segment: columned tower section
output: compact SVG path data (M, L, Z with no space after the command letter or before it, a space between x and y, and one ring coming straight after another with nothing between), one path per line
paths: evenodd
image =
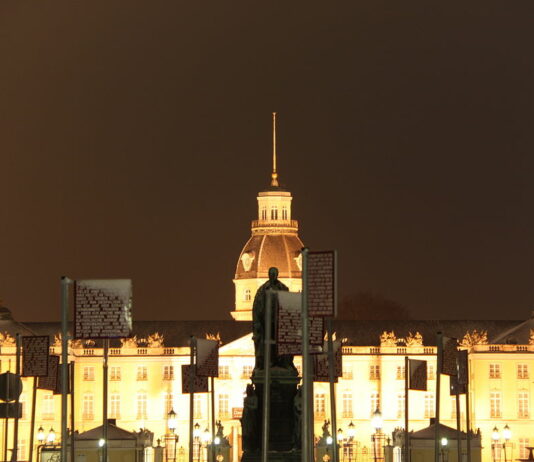
M242 251L238 261L234 280L235 288L235 310L231 312L234 319L240 321L252 321L252 307L255 294L257 290L268 278L268 271L270 267L277 267L279 271L279 279L292 291L302 291L302 275L301 271L302 263L301 251L303 244L298 235L298 222L292 219L291 207L292 197L291 193L280 187L278 183L278 175L276 169L276 142L275 121L276 113L273 113L273 169L270 187L258 194L258 219L252 221L251 230L252 234Z

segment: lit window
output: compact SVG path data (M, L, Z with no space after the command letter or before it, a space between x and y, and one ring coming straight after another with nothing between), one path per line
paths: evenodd
M500 364L496 364L494 363L489 365L489 378L492 379L500 379L501 377L501 371Z
M138 366L137 369L137 381L146 381L147 379L147 367L145 366Z
M316 393L315 396L314 405L315 405L314 409L315 417L319 419L321 419L325 417L326 405L325 398L325 394L323 393Z
M244 300L247 301L251 301L251 290L249 289L245 289L244 294Z
M530 446L529 442L529 438L519 438L519 457L522 459L528 459L529 455L529 452L528 447Z
M434 395L431 393L426 393L424 399L424 417L427 418L433 418L435 415L435 404Z
M85 394L83 397L83 404L82 419L85 420L93 420L94 418L94 398L92 394Z
M528 365L526 364L518 364L517 367L517 378L520 379L528 379Z
M43 405L42 416L43 420L53 420L54 418L54 395L51 393L43 395Z
M171 410L174 410L174 397L173 393L169 392L167 392L163 394L163 405L164 403L163 410L163 416L166 420L168 416L168 415Z
M288 218L288 214L287 207L284 206L282 209L282 218L283 220L287 220Z
M345 361L342 366L343 367L342 374L342 378L345 379L349 380L353 379L353 373L352 369Z
M450 397L451 407L451 419L454 420L455 420L457 416L456 409L456 396L452 396Z
M523 390L518 392L518 418L528 418L529 416L529 392L525 390Z
M375 392L371 392L370 399L370 415L372 416L376 410L380 410L380 396L378 392L374 391Z
M399 380L404 380L405 378L405 366L397 366L396 371L396 379Z
M352 393L350 392L344 392L342 396L342 417L345 418L352 418L353 416L353 404Z
M264 207L262 207L261 212L261 218L262 220L266 220L267 218L267 209Z
M490 417L493 418L500 418L502 417L501 406L501 392L497 391L493 391L491 392L490 393Z
M84 367L83 370L83 380L86 381L93 381L95 380L95 376L94 371L95 373L94 367L90 366L92 367Z
M167 365L169 366L164 366L163 376L163 380L174 380L174 369L172 365Z
M370 365L370 379L373 380L379 380L380 378L380 365Z
M229 398L228 394L219 394L218 401L218 415L219 419L225 419L229 418Z
M229 365L219 365L218 372L218 378L221 379L230 379Z
M244 365L243 368L242 374L242 378L247 379L249 379L252 375L254 367L255 366L249 365Z
M427 362L427 366L428 380L435 380L435 365L433 364L428 364Z
M19 439L18 444L17 454L17 458L19 461L23 460L27 460L27 453L26 455L27 449L26 440L24 439Z
M146 419L147 417L147 394L143 392L141 392L137 394L137 419Z
M120 419L120 394L116 393L114 393L110 395L110 418L119 419Z
M271 210L271 219L273 220L277 220L278 218L278 209L274 207Z
M113 381L120 381L121 379L121 368L116 366L114 366L110 368L110 380Z
M397 393L397 418L399 419L404 418L405 406L405 394L403 393Z
M202 419L203 417L203 397L198 394L194 394L194 418L197 419Z
M21 419L25 419L27 418L26 413L27 407L26 398L26 394L24 393L22 393L19 398L19 400L21 408Z

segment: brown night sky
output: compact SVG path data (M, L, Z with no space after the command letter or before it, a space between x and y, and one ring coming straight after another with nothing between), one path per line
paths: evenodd
M300 221L302 240L312 248L337 248L340 256L340 295L368 289L405 304L419 318L526 318L534 306L534 181L534 5L533 1L352 1L344 3L271 1L263 2L129 0L59 1L3 1L0 5L0 296L18 320L58 320L59 278L132 277L136 319L227 319L232 308L234 267L256 213L256 193L269 183L271 110L279 113L280 179L294 194L294 216Z

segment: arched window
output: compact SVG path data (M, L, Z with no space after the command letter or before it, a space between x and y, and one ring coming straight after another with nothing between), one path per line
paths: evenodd
M266 207L262 207L261 212L261 218L262 220L266 220L267 218L267 211Z
M277 220L278 218L278 209L275 207L274 206L271 210L271 219L273 220Z
M251 299L251 290L249 289L245 289L244 294L244 300L246 301L250 301Z
M282 209L282 218L283 220L287 220L288 218L288 212L286 207L284 206Z

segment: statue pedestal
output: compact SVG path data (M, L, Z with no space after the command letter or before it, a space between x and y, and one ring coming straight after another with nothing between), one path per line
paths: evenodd
M278 367L271 367L271 373L269 439L269 462L300 461L301 457L300 445L301 425L300 413L301 409L300 397L295 400L297 393L297 386L300 380L295 370ZM254 369L252 380L254 387L257 405L255 412L251 412L242 420L244 453L241 459L242 462L257 462L261 460L263 417L263 395L265 383L263 370Z

